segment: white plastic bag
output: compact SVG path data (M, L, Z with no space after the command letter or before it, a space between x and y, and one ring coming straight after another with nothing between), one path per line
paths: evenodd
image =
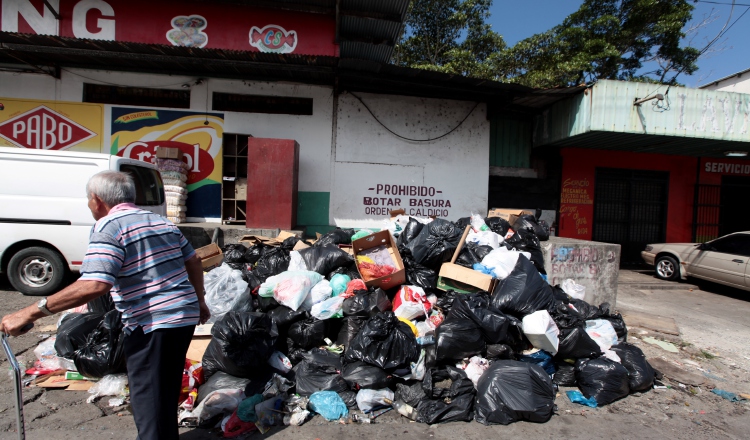
M460 368L464 368L464 371L467 376L473 383L476 390L478 381L484 373L489 367L489 363L487 359L482 358L478 356L475 356L469 359L469 363L464 367L460 365L456 366Z
M242 271L233 269L226 264L222 265L210 271L204 275L205 301L211 313L210 323L216 322L235 306L236 302L241 299L248 288L248 283L242 279Z
M600 347L602 351L606 355L610 348L617 343L617 334L611 323L607 320L601 319L591 320L586 321L586 332ZM619 363L619 356L617 361ZM608 356L611 360L611 356Z
M287 271L301 271L308 270L306 264L299 251L290 251L290 261Z
M530 253L513 251L509 250L506 247L502 246L492 251L483 258L482 263L485 266L491 269L495 278L502 280L508 277L514 268L520 255L523 255L530 259Z
M393 311L396 317L408 320L413 320L422 317L428 317L432 306L428 299L426 294L422 288L417 286L402 286L393 301Z
M41 366L46 369L57 370L62 368L60 361L62 359L57 356L55 348L56 336L52 336L42 342L35 348L33 352L37 359L41 362Z
M331 318L338 318L343 317L343 303L345 298L341 296L337 296L316 304L312 305L311 315L320 320L325 320Z
M313 306L326 300L330 298L333 292L329 280L323 279L312 288L309 295L305 299L303 303L300 308L307 311L311 311Z
M548 352L553 356L557 353L559 344L559 330L554 321L547 310L541 310L525 316L522 321L522 325L523 331L529 341L534 347Z
M88 403L93 403L96 398L102 396L115 396L124 397L128 395L127 391L128 380L126 374L115 374L113 375L107 375L94 384L88 391L88 393L92 394L87 400Z
M565 279L561 284L561 288L571 297L580 300L584 300L585 294L585 286L578 284L572 279Z
M488 231L489 229L484 220L480 215L471 212L470 221L473 232L477 233L483 231Z
M494 232L490 231L483 231L477 232L471 231L467 236L466 243L473 243L477 245L486 245L491 247L496 250L504 240L500 235Z
M278 351L275 351L268 360L268 364L277 370L283 373L288 373L293 367L289 359L282 353Z
M260 286L258 294L263 297L268 297L273 296L276 301L296 311L303 303L313 287L323 279L323 276L315 272L309 271L288 271L268 278L267 281Z
M362 389L357 393L356 400L358 408L363 412L367 412L376 407L386 405L384 399L394 400L394 392L387 388L379 390Z
M424 380L425 375L426 371L426 352L423 348L420 352L420 356L417 362L410 364L411 374L410 380L415 380L420 381Z

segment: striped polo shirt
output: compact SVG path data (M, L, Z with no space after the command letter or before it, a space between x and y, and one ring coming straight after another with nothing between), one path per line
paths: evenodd
M198 324L200 315L199 303L194 289L187 276L184 262L194 256L195 252L176 226L165 218L151 212L139 209L135 205L127 203L114 206L106 216L97 221L92 230L89 245L81 269L81 280L98 281L112 285L111 293L117 310L122 312L122 320L127 334L140 325L146 334L158 328L171 328Z

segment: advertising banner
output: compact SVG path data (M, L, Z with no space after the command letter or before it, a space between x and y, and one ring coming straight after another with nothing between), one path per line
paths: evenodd
M183 161L188 165L187 182L188 196L187 203L187 217L221 218L221 182L222 160L221 150L224 120L222 113L202 113L172 110L111 107L111 154L149 162L156 163L156 147L179 148L184 154Z
M104 106L97 104L11 99L0 98L0 146L4 146L46 150L65 150L69 149L85 152L100 153L102 149Z

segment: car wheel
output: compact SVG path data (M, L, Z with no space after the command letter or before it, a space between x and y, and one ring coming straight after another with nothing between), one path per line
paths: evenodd
M57 251L44 247L29 247L19 251L10 259L7 271L9 281L14 288L25 295L44 296L57 292L65 281L66 273L66 266L63 258Z
M660 279L667 280L675 280L679 278L679 267L676 259L670 256L661 256L657 258L655 263L656 277Z

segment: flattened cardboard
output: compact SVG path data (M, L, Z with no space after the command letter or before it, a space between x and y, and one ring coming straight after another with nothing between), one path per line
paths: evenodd
M87 380L79 380L77 381L71 381L71 383L66 389L66 391L88 391L95 383Z
M459 293L475 293L481 291L491 292L494 288L496 281L492 276L455 264L456 261L465 243L467 237L471 229L471 226L467 226L455 251L451 259L450 263L444 263L441 267L438 276L437 288L444 291L453 290Z
M204 325L199 325L195 327L194 333L194 337L201 336L211 336L211 332L213 325L214 324L202 324Z
M498 217L503 219L507 221L512 225L517 217L524 214L534 215L535 213L527 210L517 209L510 209L492 208L488 213L487 217Z
M256 235L245 235L238 241L247 246L253 246L257 244L263 244L267 246L278 246L282 243L274 238Z
M395 264L397 271L389 275L365 282L366 287L379 287L385 290L404 284L406 280L406 276L403 261L397 247L396 241L388 230L383 230L354 241L352 245L355 258L359 254L365 250L382 245L385 245L391 257ZM358 264L357 268L359 272Z
M297 251L311 247L302 241L298 241L297 243L292 250Z
M223 260L223 253L217 244L212 243L208 245L197 249L195 251L198 256L201 260L202 265L203 269L211 268L217 266L221 264Z
M201 337L195 337L192 339L186 354L186 358L191 360L198 361L202 361L203 356L212 338L210 337L199 336Z

